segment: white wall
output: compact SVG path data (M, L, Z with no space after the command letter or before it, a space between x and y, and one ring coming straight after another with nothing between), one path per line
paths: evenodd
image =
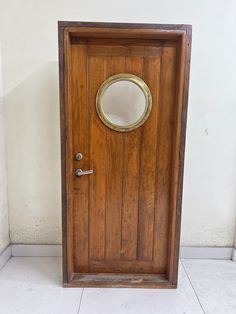
M235 221L235 225L234 236L234 241L233 246L236 250L236 223Z
M236 60L235 56L236 46L235 36L236 26L236 2L219 0L181 0L177 1L165 0L128 1L94 0L29 1L1 0L0 27L3 56L3 78L4 84L9 201L10 226L12 243L61 243L59 128L58 84L57 55L57 20L77 20L162 23L188 23L193 25L193 45L187 138L183 210L182 245L193 245L232 246L236 205L236 125L235 121L236 111Z
M0 253L6 248L9 243L9 224L8 220L7 187L6 165L5 144L5 134L4 123L3 104L3 100L2 93L3 95L2 77L2 73L1 50L1 44L0 47Z

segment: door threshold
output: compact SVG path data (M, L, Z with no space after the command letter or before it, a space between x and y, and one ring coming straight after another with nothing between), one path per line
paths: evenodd
M178 286L174 283L173 283L167 279L165 274L154 275L152 274L132 274L100 273L73 273L71 281L64 283L64 287L92 287L115 288L154 288L173 289Z

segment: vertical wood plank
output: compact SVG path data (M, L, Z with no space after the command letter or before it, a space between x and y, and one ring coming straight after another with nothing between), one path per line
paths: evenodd
M138 201L139 193L138 195L139 185L139 171L140 149L140 145L141 127L131 132L125 133L123 135L124 148L123 146L123 205L122 209L121 240L121 256L123 259L132 260L136 259L137 237L138 211ZM136 75L142 77L143 57L126 57L125 68L125 72Z
M178 264L179 248L180 234L181 212L182 191L183 177L184 151L185 134L186 126L187 103L184 99L184 93L187 97L184 90L186 87L184 83L184 76L186 72L187 82L188 80L189 63L190 61L187 57L190 48L191 36L191 30L188 29L190 37L184 35L177 46L176 59L176 67L177 71L176 80L177 81L176 88L176 100L177 106L175 106L175 122L173 140L173 151L172 174L171 193L170 200L171 198L170 219L170 226L168 256L168 263L167 268L168 278L172 283L176 284L178 275Z
M121 226L121 219L122 201L123 197L122 192L122 181L123 159L123 140L122 133L111 130L106 127L106 145L107 149L106 160L106 170L105 174L106 180L106 258L111 259L120 258ZM111 57L107 57L106 77L119 73L124 72L125 61L125 57Z
M73 67L71 70L71 87L73 91L71 94L71 98L73 109L73 158L74 170L77 168L86 169L89 165L88 139L87 106L87 45L71 45L71 56ZM74 234L73 238L74 250L74 270L77 272L88 272L88 177L79 178L73 175L74 181L74 189L73 198L74 202L73 221L74 227L73 225ZM74 157L77 152L81 152L84 158L80 161L76 161Z
M140 179L139 194L139 212L138 235L138 249L137 256L139 260L153 260L153 244L154 220L155 214L154 210L155 206L155 197L156 191L155 187L156 173L156 163L157 131L157 115L159 103L158 104L160 89L160 58L144 58L143 71L143 78L149 87L152 94L152 110L150 115L143 127L143 133L141 147Z
M105 213L106 183L105 179L106 167L106 160L107 148L105 138L105 126L98 117L95 106L96 102L95 100L98 88L105 79L105 71L106 65L104 57L89 57L88 63L89 99L88 98L90 115L89 123L90 129L89 135L90 141L90 160L91 167L94 171L94 174L89 176L89 182L90 186L89 190L89 249L90 259L103 259L105 255Z
M63 144L62 151L62 176L65 176L62 178L63 208L63 218L67 221L63 223L63 228L66 223L66 240L63 234L63 247L66 247L67 253L63 252L66 259L63 264L67 266L67 271L63 273L65 281L70 281L74 270L73 251L73 184L73 141L72 136L73 132L72 123L72 114L73 116L71 97L71 75L70 77L71 69L71 52L69 34L63 32L64 43L63 43L65 51L67 51L66 55L62 56L64 67L64 73L65 91L64 116L61 120L62 126L65 127L65 133L62 139L65 140L65 147Z
M170 217L170 195L171 181L172 159L173 136L174 126L174 116L176 76L176 46L164 46L162 55L161 78L161 87L160 104L158 118L158 134L157 157L157 166L156 195L155 207L156 211L155 219L154 246L154 271L160 273L166 273L168 254L168 240Z

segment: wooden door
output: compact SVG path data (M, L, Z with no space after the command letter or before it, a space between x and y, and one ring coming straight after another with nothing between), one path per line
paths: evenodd
M187 26L169 26L118 24L76 23L61 22L59 26L60 34L60 62L62 146L63 222L64 282L65 286L104 286L175 287L177 282L177 273L180 219L184 144L189 62L189 45L191 28ZM96 111L96 97L99 87L108 77L119 73L133 74L143 79L150 89L152 97L152 110L146 122L136 129L129 132L119 132L107 127L101 120ZM93 170L92 174L77 177L75 173L76 169ZM78 152L82 154L81 161L74 158Z

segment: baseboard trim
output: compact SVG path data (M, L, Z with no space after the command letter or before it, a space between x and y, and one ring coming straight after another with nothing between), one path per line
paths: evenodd
M236 250L234 247L233 249L232 252L233 250L232 255L232 261L236 262Z
M44 245L22 244L12 244L7 247L0 255L0 269L2 268L11 257L11 256L16 257L62 257L62 245ZM219 259L232 260L236 262L236 249L231 248L227 247L192 247L182 246L180 249L180 259Z
M58 257L62 256L62 246L60 245L40 245L16 244L12 244L12 256L15 257Z
M183 259L218 259L231 260L232 258L232 251L233 249L229 247L188 247L182 246L180 250L180 258Z
M12 254L11 249L11 245L10 245L5 249L4 249L2 253L0 255L0 268L1 270L8 261L11 258Z

